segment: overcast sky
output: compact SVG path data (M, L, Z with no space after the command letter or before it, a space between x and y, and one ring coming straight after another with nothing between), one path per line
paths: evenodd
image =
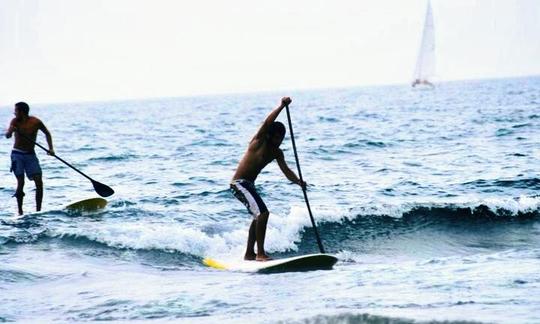
M33 103L139 98L222 93L370 85L375 84L406 83L411 82L428 0L228 0L0 0L0 105L9 105L21 100ZM435 28L438 79L443 80L531 75L540 75L540 0L432 0Z

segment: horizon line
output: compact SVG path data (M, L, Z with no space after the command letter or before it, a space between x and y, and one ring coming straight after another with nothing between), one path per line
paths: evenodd
M169 99L208 97L238 95L236 96L259 94L268 94L281 91L286 91L285 89L276 88L275 89L236 91L227 91L211 93L201 93L177 95L166 95L158 97L142 97L120 98L87 99L60 101L40 101L32 103L31 106L61 105L115 102L145 101ZM384 82L382 83L367 83L355 85L349 85L322 87L315 87L297 88L287 91L292 92L301 92L319 90L328 90L347 89L358 88L385 87L410 85L410 82L404 82L388 83ZM540 77L540 73L536 74L492 77L462 78L437 80L437 78L434 78L436 84L441 84L466 81L484 81L491 80L514 79L518 79L536 77ZM11 105L0 104L0 109L13 107Z

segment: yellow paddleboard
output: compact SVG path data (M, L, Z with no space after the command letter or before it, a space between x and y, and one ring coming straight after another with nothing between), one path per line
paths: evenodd
M104 208L107 204L107 200L106 200L102 198L90 198L73 203L65 207L66 210L74 212L87 212L96 211Z
M220 261L210 258L203 259L203 264L209 267L221 270L225 270L245 272L268 273L293 272L319 270L330 270L338 260L336 257L328 254L311 254L305 255L261 262L257 261L245 261L241 260L235 261Z
M85 199L68 205L62 208L71 213L93 212L98 211L104 208L107 204L107 200L100 198L91 198L89 199ZM9 219L13 221L18 221L22 220L25 216L36 216L52 212L53 211L57 211L60 209L49 209L36 212L30 212L23 215L15 215Z

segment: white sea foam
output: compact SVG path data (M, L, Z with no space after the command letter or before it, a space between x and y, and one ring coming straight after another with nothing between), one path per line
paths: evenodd
M500 197L484 199L479 201L480 204L484 204L492 210L503 209L510 212L514 215L516 215L520 212L522 213L538 211L540 208L540 196L532 197L525 196L521 196L517 199L511 198L500 198Z
M152 223L142 222L132 223L124 222L106 223L102 222L100 223L88 223L75 227L65 227L52 229L52 236L58 236L71 235L79 237L84 237L97 242L103 243L110 246L119 248L142 249L153 249L173 251L197 255L203 255L210 250L223 250L226 246L230 244L230 237L217 235L211 236L197 229L183 227L183 225L167 223Z
M415 202L406 202L395 204L379 201L367 203L363 206L358 206L352 209L349 215L343 217L353 219L358 215L381 216L387 216L396 218L400 218L406 213L418 208L469 208L472 210L480 206L485 206L495 213L499 210L503 211L505 215L511 215L516 216L520 213L528 213L540 210L540 196L521 196L517 198L511 197L504 197L482 198L472 195L467 195L454 198L441 200L440 198L435 198L431 200L427 199Z
M87 222L76 227L68 226L60 226L51 230L52 236L72 235L82 237L114 247L136 249L151 249L180 252L200 256L220 256L226 258L236 258L244 254L248 231L249 223L240 225L231 231L214 234L209 234L199 229L187 227L181 224L162 222L124 222ZM269 253L276 252L297 251L303 230L312 226L307 209L301 205L292 205L289 213L283 215L271 214L269 220L265 247ZM313 206L315 220L318 225L327 222L341 223L345 220L352 220L360 214L364 215L401 217L404 213L414 208L412 204L396 205L382 204L356 208L351 211L340 208L335 208L320 206ZM493 211L501 208L515 215L519 212L531 212L540 209L540 197L529 197L523 196L517 199L510 198L506 199L498 198L478 200L460 203L444 204L428 202L416 206L431 207L467 207L474 208L480 205L485 205Z
M214 234L209 234L197 228L190 228L181 224L165 222L128 222L124 221L80 222L77 227L67 226L58 226L50 230L51 236L59 237L68 235L85 238L117 248L142 249L151 249L180 252L200 256L219 256L229 258L236 258L243 255L248 233L249 223L243 224L231 231ZM286 215L270 214L265 245L268 252L297 251L302 231L307 227L311 227L309 216L305 206L291 206L290 212ZM316 223L329 222L339 222L346 214L345 210L317 207Z

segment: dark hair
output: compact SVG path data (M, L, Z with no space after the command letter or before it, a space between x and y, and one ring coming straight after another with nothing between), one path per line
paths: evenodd
M29 111L30 109L28 104L24 102L19 102L15 104L15 107L21 112L27 115L29 114Z
M285 126L280 122L273 122L269 127L268 131L268 135L272 137L276 133L282 136L283 137L285 136L286 130Z

